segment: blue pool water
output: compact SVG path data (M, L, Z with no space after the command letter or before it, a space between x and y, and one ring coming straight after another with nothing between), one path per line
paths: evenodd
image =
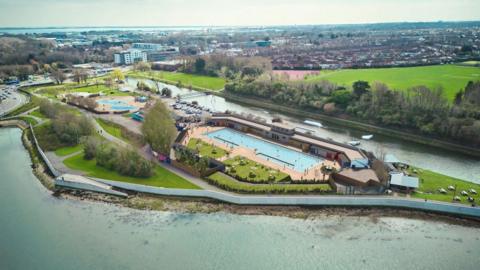
M96 102L100 105L110 105L111 109L116 111L131 110L136 109L136 107L134 106L129 105L125 102L120 100L115 100L105 99L103 100L97 100Z
M297 171L302 172L323 161L323 159L284 147L280 145L269 142L234 130L229 128L225 128L216 131L207 133L206 136L231 146L242 146L251 149L256 149L257 156L258 156L278 164L287 166Z

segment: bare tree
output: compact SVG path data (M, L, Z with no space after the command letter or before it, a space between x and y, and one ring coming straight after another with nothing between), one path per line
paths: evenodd
M66 80L66 76L63 71L59 70L61 69L57 69L52 72L52 76L56 82L57 84L61 84Z

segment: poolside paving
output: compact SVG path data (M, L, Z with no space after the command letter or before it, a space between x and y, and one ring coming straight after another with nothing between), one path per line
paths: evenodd
M191 129L190 129L182 144L187 145L189 140L192 138L200 139L208 143L228 151L230 154L219 159L221 161L237 156L242 156L256 162L288 174L291 176L292 180L310 180L321 181L329 178L321 173L321 168L323 165L335 167L340 170L340 165L334 161L324 160L304 171L297 171L292 168L274 162L261 157L256 154L255 150L241 146L233 147L227 144L211 138L205 135L207 133L216 131L225 128L223 127L196 127ZM289 146L277 143L272 141L267 141L296 151L301 152L299 149ZM266 141L265 139L251 134L247 135Z

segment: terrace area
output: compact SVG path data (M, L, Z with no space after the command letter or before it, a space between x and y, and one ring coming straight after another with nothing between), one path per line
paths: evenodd
M221 161L226 161L230 157L242 157L281 172L289 175L293 181L310 180L325 180L321 170L321 166L328 166L340 169L339 164L328 160L302 152L298 149L292 147L269 141L254 135L239 132L232 129L219 127L197 127L189 130L187 135L182 143L187 146L191 140L197 141L200 140L205 143L221 149L228 154L217 159Z

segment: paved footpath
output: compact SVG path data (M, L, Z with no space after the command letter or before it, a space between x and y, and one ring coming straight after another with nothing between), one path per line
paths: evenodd
M63 173L81 175L85 175L85 173L81 171L74 170L67 167L63 162L64 160L81 152L82 151L80 151L64 156L59 156L57 155L53 152L46 152L45 154L54 168L56 168L59 172Z

